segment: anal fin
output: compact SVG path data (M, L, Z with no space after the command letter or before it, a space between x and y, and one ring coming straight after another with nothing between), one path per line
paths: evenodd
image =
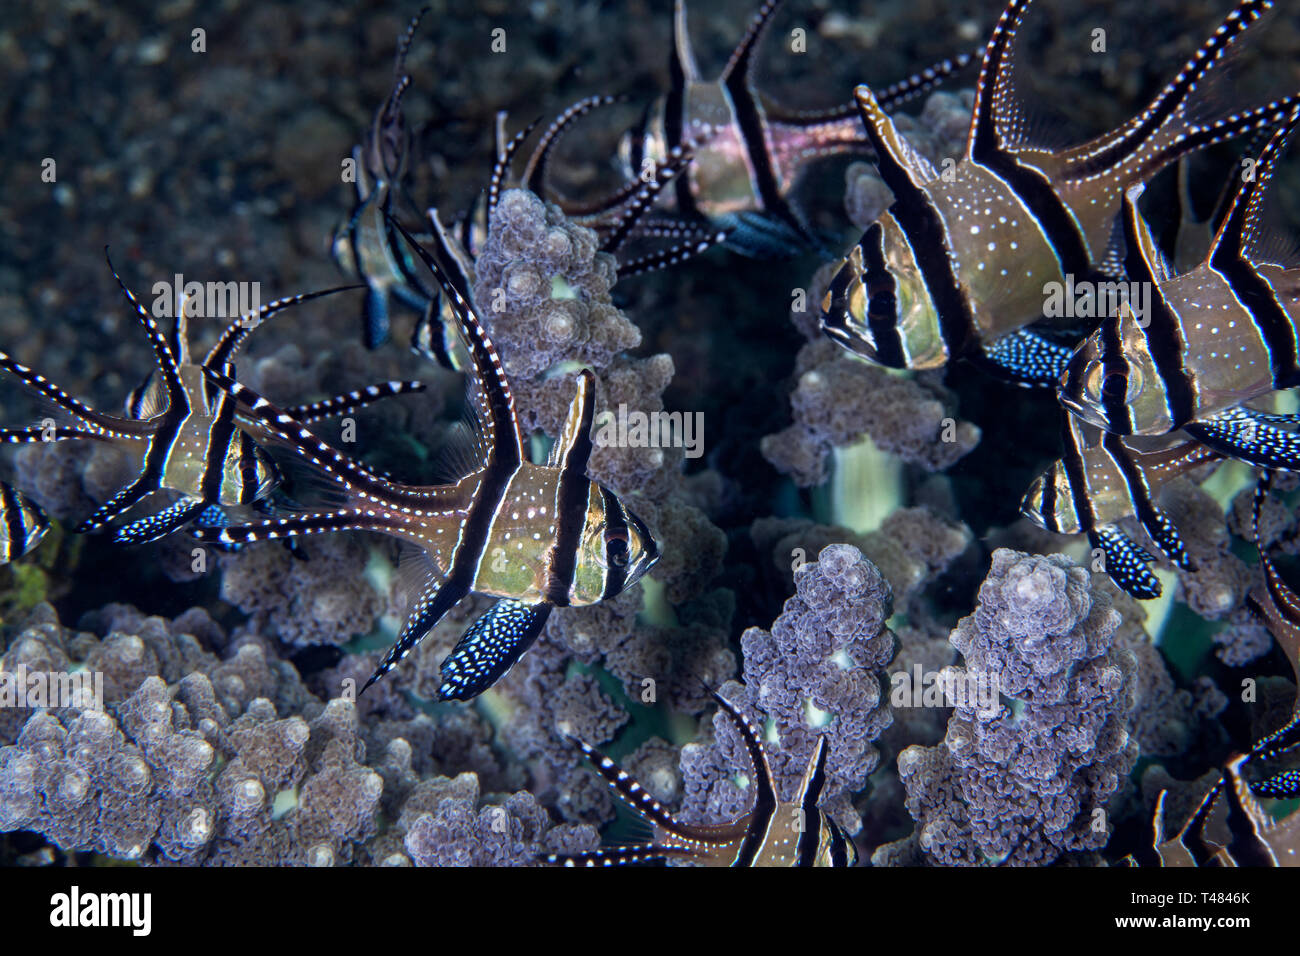
M416 648L426 635L469 591L463 586L449 581L438 585L431 578L426 582L425 595L421 597L413 609L398 639L360 691L358 696L381 679ZM434 589L432 595L428 596L430 589Z

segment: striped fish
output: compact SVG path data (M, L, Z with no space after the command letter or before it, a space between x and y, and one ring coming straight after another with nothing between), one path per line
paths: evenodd
M614 494L587 478L595 400L595 376L587 369L579 373L569 415L545 466L528 461L511 390L499 357L476 312L430 253L398 225L457 309L465 347L472 360L476 423L473 467L455 483L425 486L403 485L375 473L322 442L294 418L214 368L203 369L208 378L257 417L272 436L293 447L335 483L347 503L344 508L217 529L198 529L198 538L230 544L349 530L378 531L418 547L429 566L425 583L398 638L362 691L390 672L461 599L473 591L501 599L472 625L441 666L440 698L467 700L483 692L508 671L540 633L553 607L592 605L633 585L658 560L658 546L646 526Z
M1233 755L1225 764L1220 778L1206 793L1186 823L1171 837L1166 832L1164 791L1158 796L1153 817L1151 847L1125 858L1128 865L1180 867L1223 866L1286 867L1300 866L1300 812L1293 811L1281 819L1275 819L1256 798L1293 799L1300 796L1300 772L1286 770L1254 783L1247 782L1243 772L1250 763L1276 758L1300 747L1300 713L1296 714L1281 728L1263 738L1246 753Z
M8 483L0 482L0 564L6 564L29 552L36 547L49 528L49 521L43 510L34 502L20 493Z
M967 358L1020 380L1032 375L1035 384L1054 385L1057 378L1041 369L997 368L985 346L1041 319L1049 289L1118 276L1122 258L1114 227L1126 191L1193 151L1281 121L1300 100L1300 94L1252 108L1212 101L1214 70L1273 5L1273 0L1239 0L1225 20L1142 113L1113 131L1080 145L1057 151L1035 141L1014 81L1016 33L1031 0L1011 0L998 21L984 54L965 155L940 175L899 133L871 89L861 85L855 93L880 172L896 201L845 257L823 302L822 329L843 347L880 365L913 369L938 368L954 358Z
M377 112L364 144L353 150L357 198L351 214L335 232L331 254L346 276L364 281L368 291L363 306L363 342L372 350L388 340L391 326L390 300L395 299L420 314L409 342L414 353L457 371L468 371L468 357L461 346L455 307L442 293L393 226L410 147L401 105L411 80L404 66L410 43L427 8L414 18L399 41L393 90ZM512 171L516 156L537 125L535 121L511 137L506 134L506 112L496 114L494 158L484 195L475 199L468 211L444 228L433 208L427 211L433 230L418 236L463 297L470 300L474 260L486 239L501 192L515 183ZM654 235L637 229L658 196L692 161L692 143L674 148L648 172L601 199L570 210L571 220L597 232L601 251L617 255L632 235ZM617 102L617 97L591 96L570 106L548 126L528 159L519 184L541 195L548 158L572 123L597 108ZM618 274L623 277L675 265L708 249L726 237L718 229L705 229L664 236L678 242L635 259L624 256Z
M583 741L574 741L614 792L654 828L652 840L642 845L612 847L582 854L547 856L548 863L574 867L603 867L665 862L670 859L690 860L706 866L765 867L794 866L854 866L857 861L857 849L844 830L817 806L826 778L827 745L825 736L819 736L792 803L780 801L758 728L730 701L714 692L720 708L729 717L741 735L753 767L754 807L734 823L722 825L693 825L677 822L670 812L612 760Z
M1300 866L1300 812L1294 812L1277 821L1260 803L1253 791L1266 790L1262 795L1284 798L1300 797L1300 776L1293 771L1277 775L1283 783L1273 787L1247 784L1241 772L1249 756L1237 756L1228 762L1220 779L1205 795L1193 814L1178 832L1170 836L1166 834L1165 813L1165 791L1159 795L1153 819L1151 847L1126 858L1128 865L1176 867L1225 866L1282 867ZM1224 808L1222 825L1215 826L1220 800Z
M1130 308L1105 320L1101 329L1082 343L1071 360L1059 390L1060 400L1078 415L1117 434L1163 434L1269 392L1300 385L1300 360L1295 323L1300 319L1300 260L1277 257L1278 244L1264 226L1264 202L1278 161L1300 116L1294 109L1269 140L1255 164L1252 179L1242 181L1205 258L1197 267L1180 275L1171 275L1136 204L1143 187L1132 187L1125 198L1123 221L1129 252L1125 266L1131 280L1145 283L1151 291L1150 315L1137 316Z
M431 233L418 237L464 300L472 301L474 262L487 237L502 192L514 183L512 168L516 154L537 124L531 124L507 139L505 112L500 112L495 127L496 155L487 187L468 212L445 227L435 207L427 210ZM629 182L624 188L580 209L571 209L571 221L596 232L600 251L617 256L631 238L645 235L639 224L652 207L659 194L685 169L693 157L692 147L689 143L655 166L649 177ZM417 323L410 346L415 353L459 372L469 370L469 358L461 341L456 307L450 299L437 293ZM540 195L548 156L570 124L593 109L616 101L614 97L591 97L570 107L546 129L527 162L520 185ZM617 268L619 278L676 265L722 241L725 235L715 230L707 230L637 258L623 257ZM386 221L388 239L399 242L404 255L411 256L410 247L402 243L392 225Z
M1252 762L1273 760L1300 748L1300 706L1295 707L1291 718L1284 725L1256 742L1246 754L1232 756L1216 784L1206 793L1189 819L1172 837L1165 834L1165 792L1160 793L1154 810L1152 847L1125 859L1131 865L1174 866L1300 866L1300 812L1275 821L1256 798L1293 799L1300 795L1300 772L1290 768L1253 783L1246 783L1242 770ZM1252 530L1264 573L1264 584L1251 593L1248 604L1261 616L1284 651L1296 675L1300 680L1300 597L1281 577L1260 536L1260 512L1272 480L1272 472L1265 471L1257 482L1252 507ZM1211 836L1217 804L1221 799L1226 808L1222 826Z
M1086 533L1092 547L1102 552L1106 572L1117 585L1137 598L1148 599L1161 595L1161 583L1147 565L1156 558L1125 533L1117 522L1132 515L1151 539L1175 565L1191 570L1192 565L1176 528L1155 502L1161 488L1168 482L1222 456L1194 440L1186 439L1143 450L1129 446L1118 436L1102 433L1068 415L1064 433L1065 455L1031 485L1022 502L1021 513L1045 529L1062 534Z
M392 89L375 114L363 143L353 149L356 201L351 213L335 232L331 247L332 257L346 276L363 281L367 288L362 317L364 343L369 350L377 348L389 339L391 323L390 300L395 299L423 316L436 307L434 290L424 281L417 263L387 225L406 173L411 143L401 102L412 81L404 66L416 30L429 9L425 7L412 19L397 45Z
M869 141L863 136L853 104L819 112L788 111L760 96L752 81L757 49L782 1L765 0L717 81L704 80L697 67L689 38L686 0L676 0L673 25L674 43L670 59L671 91L648 107L640 122L620 139L619 158L624 175L634 180L646 164L664 160L673 148L695 139L704 141L687 176L679 180L666 208L677 215L679 229L695 223L728 229L727 246L745 254L769 257L820 244L790 197L801 176L813 162L842 153L869 153ZM883 92L882 101L891 109L927 91L971 62L972 56L963 55L936 65Z
M153 376L127 399L127 418L96 411L33 370L0 352L0 368L18 378L25 386L74 420L71 426L0 429L0 443L32 443L58 440L89 439L114 444L143 459L138 475L74 529L82 533L99 529L156 491L169 490L181 496L172 506L118 528L113 540L127 545L154 540L186 524L210 505L248 505L267 497L280 478L274 463L255 441L261 425L242 415L234 399L206 383L202 367L190 361L183 301L172 336L164 335L154 318L139 302L109 261L109 267L149 336L158 366ZM204 361L225 369L248 334L264 320L291 306L343 290L333 289L275 300L237 318L227 327ZM308 416L341 413L387 395L422 390L420 383L390 383L293 411Z

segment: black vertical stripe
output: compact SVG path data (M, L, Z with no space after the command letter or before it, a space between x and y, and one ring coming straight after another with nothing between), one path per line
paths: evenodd
M451 561L444 589L448 593L471 586L486 547L491 527L512 480L522 463L522 449L511 394L505 381L499 358L478 316L450 279L443 266L394 219L388 218L388 222L398 229L433 273L461 323L465 341L483 397L487 420L483 424L488 432L489 451L477 493L470 505L462 529L460 542Z
M1100 355L1103 377L1100 392L1100 397L1107 424L1107 430L1117 434L1132 434L1134 425L1127 399L1130 367L1122 345L1121 320L1117 315L1105 319L1099 330Z
M1250 263L1241 258L1226 262L1211 261L1212 266L1226 278L1233 292L1249 312L1269 354L1274 389L1284 390L1300 385L1300 361L1297 356L1297 342L1295 330L1286 311L1277 300L1271 288Z
M143 471L136 482L148 485L152 488L158 488L166 473L173 449L184 422L190 413L188 401L183 409L178 409L174 403L170 404L167 412L151 437L145 454Z
M1012 68L1014 31L1028 3L1013 3L1003 15L987 49L979 83L973 117L970 159L993 173L1006 184L1027 207L1042 229L1058 260L1063 275L1073 274L1082 278L1092 274L1092 260L1079 227L1045 175L1035 169L1021 165L1013 154L1002 148L995 115L996 95L1004 71Z
M814 865L821 847L822 815L817 805L826 779L827 747L823 736L816 746L815 761L808 785L800 795L800 809L802 828L797 841L795 866L810 867Z
M570 591L576 572L577 556L586 522L590 482L583 471L565 468L560 472L557 498L556 531L550 554L548 580L545 596L550 603L560 607L569 606Z
M1023 166L1010 154L1000 149L972 154L972 160L992 172L1013 191L1034 217L1047 239L1058 262L1062 274L1086 278L1097 275L1085 239L1076 221L1053 187L1051 181L1037 170Z
M621 535L627 538L627 525L621 503L613 492L602 486L600 490L603 501L607 536ZM602 598L611 598L622 592L626 581L626 567L607 564L605 571L605 579Z
M1075 511L1081 531L1090 532L1096 530L1096 519L1087 483L1086 470L1076 434L1068 419L1064 431L1064 449L1062 460L1070 493L1071 503Z
M7 484L0 484L0 499L3 505L4 518L8 539L5 543L4 552L0 556L6 563L22 553L26 539L26 531L21 500L12 487Z
M1102 436L1102 446L1119 471L1125 483L1129 503L1142 526L1149 532L1160 525L1160 518L1144 475L1138 467L1131 454L1118 436L1108 433ZM1151 534L1152 539L1160 543L1161 537L1157 534Z
M738 50L737 69L727 77L724 84L732 110L732 114L748 159L748 165L763 209L791 225L801 235L806 234L806 228L782 195L768 147L766 119L751 87L749 74L753 52L753 45L761 35L761 30L752 33L746 41L749 45Z
M831 820L830 824L831 838L831 862L833 867L846 867L848 863L847 837L838 825Z
M972 311L954 272L946 227L940 213L927 193L913 181L910 171L892 151L864 110L863 120L866 135L876 153L876 166L881 178L894 195L895 201L889 210L910 246L937 314L940 330L950 358L957 358L978 344Z
M1143 337L1147 343L1147 349L1165 392L1165 409L1169 411L1170 431L1180 428L1196 417L1196 387L1183 364L1183 338L1179 333L1178 322L1157 282L1151 281L1153 316L1147 316L1147 325L1143 330Z
M248 434L241 430L238 434L240 460L239 458L241 488L239 496L240 503L250 503L256 500L260 486L258 471L259 458L257 446Z
M207 429L202 450L203 468L199 486L201 498L206 501L220 501L225 465L231 454L237 453L238 447L233 440L237 434L234 419L234 400L228 393L222 392L217 399L212 419Z
M905 368L907 364L898 323L896 281L886 266L883 247L883 229L879 223L871 223L859 242L864 268L861 278L866 293L867 309L866 319L880 364L895 368Z
M1040 507L1040 516L1046 529L1060 534L1061 529L1057 517L1057 504L1058 492L1056 478L1056 470L1054 466L1044 474L1043 483L1042 501Z
M686 65L681 62L678 53L678 44L674 42L670 59L671 88L665 99L663 117L666 154L670 154L674 148L683 145L686 118L685 109L687 90L690 80L686 73ZM699 216L700 212L690 188L689 174L675 178L675 196L678 210L685 215ZM640 176L641 171L639 166L632 171L634 176Z
M1192 381L1184 366L1184 346L1177 317L1164 295L1153 269L1141 251L1139 212L1135 203L1126 198L1122 218L1124 234L1127 250L1124 265L1129 281L1144 283L1152 290L1151 305L1153 314L1145 317L1146 323L1142 330L1147 349L1161 381L1167 408L1172 424L1170 431L1175 430L1193 419L1195 415L1195 393Z

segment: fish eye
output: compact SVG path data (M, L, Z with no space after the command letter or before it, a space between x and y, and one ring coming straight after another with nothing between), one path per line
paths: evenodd
M605 536L605 551L608 562L617 567L624 567L629 563L630 557L628 546L628 536L626 531L606 531Z
M1104 374L1101 392L1104 397L1114 399L1119 397L1121 393L1127 394L1128 388L1128 376L1122 372L1112 371Z

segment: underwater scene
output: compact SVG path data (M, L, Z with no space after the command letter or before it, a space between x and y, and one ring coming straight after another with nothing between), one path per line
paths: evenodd
M10 5L0 29L4 119L0 235L0 864L7 867L440 866L1277 867L1300 862L1300 189L1300 5L1293 0L443 0L433 3L64 0Z

